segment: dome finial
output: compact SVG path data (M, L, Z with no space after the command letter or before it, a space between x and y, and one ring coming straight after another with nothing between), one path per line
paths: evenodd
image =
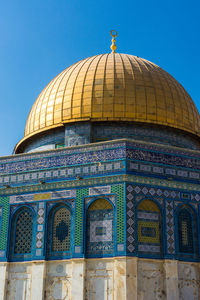
M117 46L116 48L115 41L115 37L117 37L117 32L115 30L111 30L110 33L112 37L112 44L110 48L111 48L113 54L114 53L115 53Z

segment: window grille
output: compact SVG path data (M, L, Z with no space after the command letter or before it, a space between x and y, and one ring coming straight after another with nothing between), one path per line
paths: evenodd
M30 209L26 207L24 207L18 212L16 212L16 214L13 219L12 223L11 242L11 252L10 250L11 255L18 257L19 255L26 254L30 254L32 249L33 226L33 215Z
M56 212L54 216L53 227L53 241L52 250L55 251L69 251L70 247L70 213L68 209L64 207L62 207Z
M178 227L179 247L179 252L184 253L192 253L194 252L194 248L193 229L193 218L191 213L186 208L182 208L178 215Z
M63 256L68 252L70 251L71 247L71 214L69 210L66 206L61 206L63 207L57 207L53 209L49 216L48 225L48 229L47 248L47 252L48 256L59 256L59 255Z

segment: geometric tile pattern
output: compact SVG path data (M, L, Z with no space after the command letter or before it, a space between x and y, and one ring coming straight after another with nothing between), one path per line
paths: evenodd
M174 216L173 201L171 200L166 200L166 228L167 246L167 250L168 254L174 254L175 252L175 241L174 224Z
M111 193L113 193L117 195L117 227L116 225L117 231L117 243L122 244L120 243L124 243L124 238L125 220L124 201L125 201L124 196L124 184L118 184L116 185L112 185L111 188Z
M162 197L160 196L168 197L174 199L178 198L179 200L180 198L180 192L176 191L166 190L160 188L156 188L144 186L145 187L139 186L135 186L134 189L135 193L137 194L141 193L146 196L150 196L153 197L157 196Z
M37 210L37 222L36 243L36 248L43 248L44 236L44 230L45 212L45 203L43 202L39 202ZM38 251L36 251L36 255L37 257L40 252Z
M199 202L200 200L200 194L191 194L191 199L192 201L196 201Z
M87 197L88 195L88 188L77 189L76 204L75 221L75 246L81 246L82 244L82 239L83 221L83 211L84 197Z
M128 184L126 188L126 226L127 244L127 252L130 253L134 253L135 249L135 218L134 199L134 191L133 186Z
M0 197L1 214L0 233L0 251L5 251L7 246L8 227L9 217L9 197L3 196Z

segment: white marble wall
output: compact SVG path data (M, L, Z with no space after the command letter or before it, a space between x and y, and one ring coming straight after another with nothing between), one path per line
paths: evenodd
M166 260L156 260L120 257L122 258L92 259L76 259L59 261L16 263L0 263L0 300L159 300L196 300L200 299L200 264L196 263L190 263Z

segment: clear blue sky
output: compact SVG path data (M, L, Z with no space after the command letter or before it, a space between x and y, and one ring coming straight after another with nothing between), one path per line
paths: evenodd
M10 0L0 2L0 102L1 106L0 113L0 156L11 154L14 146L22 137L28 113L37 96L50 80L65 68L79 60L96 54L110 52L110 37L109 32L112 28L118 31L117 44L117 51L135 55L145 58L157 64L166 70L182 84L192 97L200 111L200 19L199 15L200 7L199 1L181 1L173 0L163 1L159 0L153 1L118 1L101 0L97 1L81 0L24 0L18 1Z

